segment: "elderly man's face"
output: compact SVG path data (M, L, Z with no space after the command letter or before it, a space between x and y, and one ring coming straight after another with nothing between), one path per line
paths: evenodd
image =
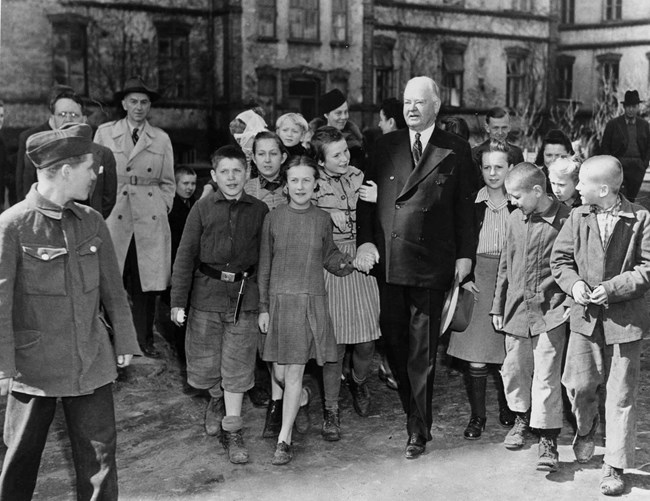
M404 92L403 111L405 120L409 128L414 130L420 132L432 126L435 122L441 104L440 99L430 82L426 79L416 79L408 82Z
M126 95L122 101L122 105L127 114L127 119L135 125L142 125L146 119L151 107L151 102L149 96L144 93L134 92Z
M61 98L56 101L54 105L53 121L56 129L60 129L65 123L80 123L84 122L81 106L73 100L68 98Z

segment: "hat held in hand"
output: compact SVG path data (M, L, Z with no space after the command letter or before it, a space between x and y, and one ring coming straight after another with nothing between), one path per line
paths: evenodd
M85 124L71 124L58 130L46 131L34 134L27 139L26 146L26 153L29 158L37 169L43 169L70 158L85 155L92 152L92 130L90 126Z

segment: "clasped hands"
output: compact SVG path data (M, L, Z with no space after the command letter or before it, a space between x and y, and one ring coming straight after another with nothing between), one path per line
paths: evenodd
M588 284L581 280L572 285L572 295L575 302L583 306L587 306L589 304L604 305L607 301L607 293L603 285L599 285L595 289L591 290Z

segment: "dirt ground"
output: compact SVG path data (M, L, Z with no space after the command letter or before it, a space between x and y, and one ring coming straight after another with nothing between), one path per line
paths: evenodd
M343 437L340 442L325 442L320 438L321 410L320 392L316 378L307 379L315 397L311 405L312 429L304 435L294 434L295 458L289 465L281 467L270 465L276 441L261 438L266 409L254 408L246 397L244 404L245 438L251 457L249 464L237 466L229 463L225 451L215 438L206 436L203 430L204 399L182 394L180 370L170 349L162 339L156 339L157 346L163 348L164 358L160 360L137 358L129 371L126 381L115 383L116 416L118 425L118 465L121 500L302 500L393 500L410 499L471 500L561 500L574 501L608 499L597 492L604 449L598 447L594 459L587 465L576 464L571 448L573 431L567 422L559 438L561 469L556 473L549 474L535 471L536 445L532 439L521 451L508 451L501 445L507 430L499 426L494 383L488 385L488 418L486 430L479 441L463 440L462 433L469 418L469 409L462 376L443 363L438 364L434 402L433 438L424 456L414 461L404 459L403 452L406 440L405 419L396 393L378 380L376 359L370 381L373 402L371 416L362 419L354 413L349 390L342 388L340 405ZM58 411L43 457L35 500L60 501L74 499L74 472L62 413ZM641 383L639 388L636 469L626 471L628 486L622 500L650 500L650 339L643 343ZM0 399L0 419L4 420L5 399ZM4 448L0 445L0 457L4 457Z

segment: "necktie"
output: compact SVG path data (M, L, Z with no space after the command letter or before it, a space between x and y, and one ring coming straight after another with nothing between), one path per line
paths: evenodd
M138 143L139 137L138 132L138 128L134 128L132 134L132 138L134 145Z
M422 155L422 144L420 140L421 135L419 134L421 133L416 133L415 138L415 140L413 148L413 157L416 165L418 164L420 159Z

